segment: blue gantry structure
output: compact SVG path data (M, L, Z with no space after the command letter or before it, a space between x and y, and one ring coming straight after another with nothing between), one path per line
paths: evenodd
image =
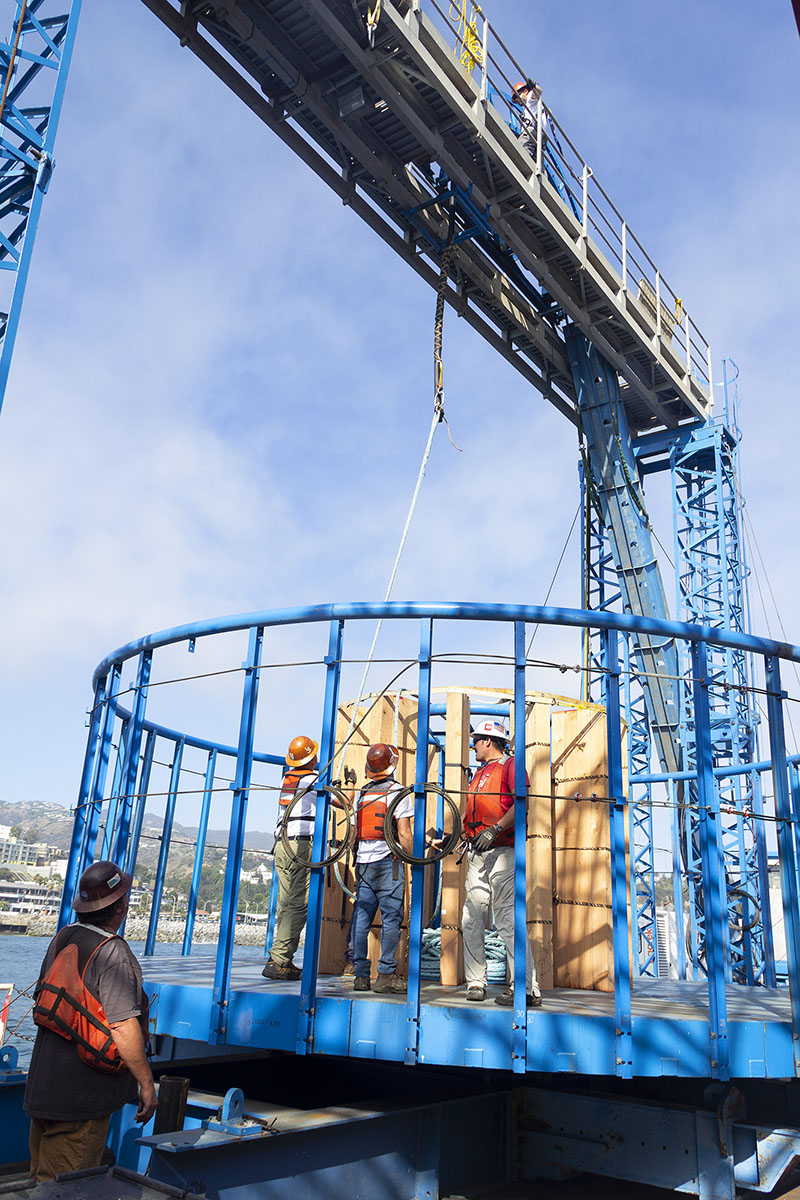
M751 636L738 460L737 371L724 363L722 413L716 416L712 353L680 296L667 282L542 98L526 114L514 86L527 76L480 8L428 0L142 0L174 35L424 280L443 291L448 304L575 426L581 450L581 610L440 604L332 606L213 620L152 635L112 653L98 668L61 917L67 921L79 871L98 854L135 866L153 772L168 762L163 824L145 954L162 1061L207 1060L241 1066L243 1053L370 1064L376 1082L401 1065L469 1077L476 1107L524 1145L518 1169L590 1170L730 1199L741 1186L769 1190L800 1145L787 1114L800 1061L798 838L800 775L785 743L781 661L797 661L798 649ZM328 626L319 715L322 761L331 765L347 626L380 617L418 630L412 689L419 702L417 816L422 812L429 746L443 757L429 692L439 630L445 622L489 622L506 627L513 714L525 707L527 634L541 624L574 627L583 638L583 697L603 702L608 712L608 790L592 800L608 811L613 889L614 993L550 995L541 1011L525 1013L523 956L513 963L514 1008L477 1011L421 977L423 871L413 867L408 1000L358 996L321 984L318 970L323 874L312 871L302 980L298 986L265 984L233 952L248 800L262 771L279 774L280 747L258 745L259 688L268 665L264 632L290 625ZM0 45L0 265L9 289L0 328L0 401L5 388L37 221L52 170L54 140L80 6L79 0L16 0L8 41ZM162 725L147 715L156 652L234 632L247 637L238 741L232 745ZM180 961L154 956L175 812L189 772L196 782L198 833ZM232 793L219 947L212 958L190 955L211 804L222 785ZM372 1109L368 1117L402 1145L417 1145L410 1175L390 1155L380 1169L424 1195L462 1180L420 1103L413 1118ZM152 1152L165 1179L186 1182L195 1169L223 1195L236 1194L227 1163L236 1120L229 1113L222 1126ZM689 917L677 940L677 981L659 978L655 889L657 824L668 830L675 910ZM673 503L674 621L646 504L645 479L668 471ZM574 1092L603 1088L608 1137L590 1144L581 1134ZM770 853L778 864L787 959L776 963L768 871ZM662 1100L663 1148L610 1133L621 1123L644 1132L655 1098ZM524 830L524 721L517 720L517 832ZM517 946L525 933L525 857L517 837ZM344 1126L331 1115L306 1124L283 1113L286 1130L313 1141L313 1128ZM530 1083L521 1103L485 1083L506 1075ZM313 849L319 859L327 834L327 793L321 793ZM498 1162L464 1156L473 1178L501 1177ZM768 752L761 758L756 690L765 697ZM354 1188L323 1167L325 1195ZM762 1128L745 1124L742 1096L757 1104ZM118 1150L138 1162L123 1118ZM538 1101L530 1078L557 1079ZM436 1120L443 1131L451 1117L443 1101ZM277 1189L279 1168L258 1167ZM136 662L135 680L123 686L123 670Z

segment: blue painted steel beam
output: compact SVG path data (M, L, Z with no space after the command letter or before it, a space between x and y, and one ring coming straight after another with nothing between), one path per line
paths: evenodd
M414 794L413 851L415 857L421 857L424 851L426 823L427 797L424 790L428 774L428 753L430 714L431 666L433 623L428 617L421 621L418 663L418 704ZM420 967L423 921L424 879L425 867L415 863L412 867L411 895L409 913L409 947L408 986L405 1025L406 1031L404 1060L407 1065L413 1065L418 1061L420 1041Z
M144 953L149 956L154 953L157 928L159 919L169 853L177 798L180 787L180 781L184 744L183 739L174 745L169 787L161 836L161 842L153 887L152 902Z
M631 1009L631 969L629 947L628 893L626 873L626 824L621 737L622 733L619 678L618 634L613 630L604 631L605 651L605 693L610 835L615 1014L615 1073L622 1078L631 1078L633 1073Z
M297 1054L308 1054L313 1049L320 936L324 896L325 868L319 868L311 871L300 994L300 1006L296 1037ZM334 758L344 622L335 620L330 623L328 649L325 659L325 685L320 742L320 767L318 782L323 786L331 784ZM312 861L320 862L327 854L329 810L330 802L328 793L318 789L316 797L314 828L312 846ZM273 877L273 888L278 885Z
M88 800L88 813L84 828L84 836L78 867L78 877L94 860L96 844L105 789L105 784L112 746L116 714L117 697L120 685L121 663L111 668L106 696L102 703L94 768L94 774Z
M119 728L118 739L115 747L114 768L111 787L107 802L106 815L103 827L103 834L99 859L107 861L112 859L112 846L120 801L120 791L123 773L123 765L128 739L128 721L121 720Z
M128 732L125 757L122 770L121 791L122 802L119 819L116 823L111 857L113 861L121 863L127 854L127 847L134 801L134 792L139 763L143 730L152 660L152 653L144 653L140 656L137 672L135 687L135 698L131 717L128 723Z
M692 646L692 663L695 739L698 773L698 819L702 867L703 907L705 918L705 947L708 984L710 1056L713 1077L725 1080L730 1078L726 989L727 910L719 817L719 805L711 768L711 734L707 648L702 642Z
M204 782L204 788L193 865L193 869L189 892L182 950L183 955L190 955L199 892L213 789L217 758L217 750L210 750L208 757Z
M114 650L95 669L92 685L112 668L145 650L260 625L265 628L286 625L308 624L336 620L421 619L483 621L500 623L518 620L528 623L576 628L617 629L624 632L666 639L683 638L690 642L704 641L710 645L735 648L758 654L772 654L779 658L800 662L800 646L713 627L627 613L597 612L551 606L496 604L465 602L426 603L393 601L389 602L334 604L267 610L193 622L144 636Z
M157 735L152 731L148 731L138 779L137 793L126 863L126 868L130 873L134 873L142 831L143 822L148 795Z
M8 40L0 44L0 238L0 410L3 403L38 222L54 164L53 151L82 0L15 0L14 15Z
M527 851L527 820L528 790L526 780L526 628L524 622L516 621L513 628L514 644L514 785L515 793L514 818L514 922L513 993L513 1013L511 1046L513 1072L524 1073L527 1062L527 1030L526 963L528 942L526 869Z
M210 1029L208 1039L213 1045L226 1041L231 966L238 899L241 861L244 843L248 797L252 770L255 724L258 703L259 677L263 640L263 626L257 625L249 629L248 654L244 664L244 682L235 775L232 785L232 810L226 859L222 905L220 917L219 943L216 957Z
M58 929L69 923L77 884L81 871L81 853L85 840L90 811L89 802L102 721L108 677L104 675L95 682L93 704L90 711L89 728L72 834L58 919Z

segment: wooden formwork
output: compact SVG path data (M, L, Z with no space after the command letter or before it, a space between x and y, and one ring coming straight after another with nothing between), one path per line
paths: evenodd
M531 693L526 698L526 768L529 778L528 814L526 848L527 923L540 985L607 991L613 989L613 963L609 821L605 709L545 694ZM336 770L341 778L345 766L353 768L363 783L366 750L377 741L395 743L400 755L396 776L403 785L413 784L416 762L417 697L388 693L377 699L368 696L359 708L360 724L341 757L341 749L350 727L352 704L339 707ZM466 865L451 854L442 862L441 935L441 983L456 986L464 981L461 927ZM467 689L446 689L445 789L464 811L468 781L470 698ZM343 969L352 902L336 879L336 868L327 867L319 971L338 974ZM398 957L398 974L407 973L407 913L410 894L410 871L407 867L406 914ZM380 915L371 930L369 951L374 975L380 952ZM426 870L425 923L434 909L433 870ZM356 889L351 861L340 863L339 874L350 892ZM428 780L434 779L435 760L429 753ZM493 692L496 700L510 699L511 692ZM429 798L429 826L433 823L434 798Z

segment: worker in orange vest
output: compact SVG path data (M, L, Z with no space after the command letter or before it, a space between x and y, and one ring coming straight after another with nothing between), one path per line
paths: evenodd
M487 977L484 936L492 915L495 928L504 942L509 962L513 964L515 869L514 840L514 759L508 756L508 739L502 720L492 719L479 722L472 734L472 744L479 767L471 781L467 799L464 826L469 845L465 900L462 916L464 959L468 1001L485 1001ZM541 995L535 972L529 940L526 935L526 994L528 1008L541 1005ZM513 1005L513 987L509 988L494 999L498 1005Z
M385 821L387 806L402 789L394 774L399 755L396 746L378 743L370 747L366 759L366 783L354 799L357 831L356 870L356 895L353 918L354 990L381 993L405 993L408 985L396 973L396 949L399 941L404 909L405 868L392 853L385 839ZM397 840L407 853L412 853L412 829L413 799L409 797L399 803L394 815L397 826ZM378 909L381 913L381 950L377 978L371 990L368 934Z
M288 769L283 778L279 799L279 815L274 856L274 877L277 881L278 893L273 938L269 957L262 971L264 977L276 980L299 980L302 972L292 963L307 917L310 871L307 865L311 858L316 802L318 743L306 735L298 735L290 742L285 759ZM291 853L287 852L282 835L289 803L296 796L300 797L289 815L288 840Z

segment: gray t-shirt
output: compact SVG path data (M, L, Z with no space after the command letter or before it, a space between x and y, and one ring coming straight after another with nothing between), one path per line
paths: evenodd
M84 1121L108 1116L126 1104L137 1100L138 1088L134 1078L127 1069L115 1075L100 1072L82 1061L74 1043L47 1029L39 1028L34 1046L23 1104L28 1115L45 1120ZM100 1000L110 1024L140 1016L145 1009L141 968L126 942L120 936L114 936L95 953L86 970L85 982L90 991ZM40 977L49 966L55 955L55 938L43 959Z

